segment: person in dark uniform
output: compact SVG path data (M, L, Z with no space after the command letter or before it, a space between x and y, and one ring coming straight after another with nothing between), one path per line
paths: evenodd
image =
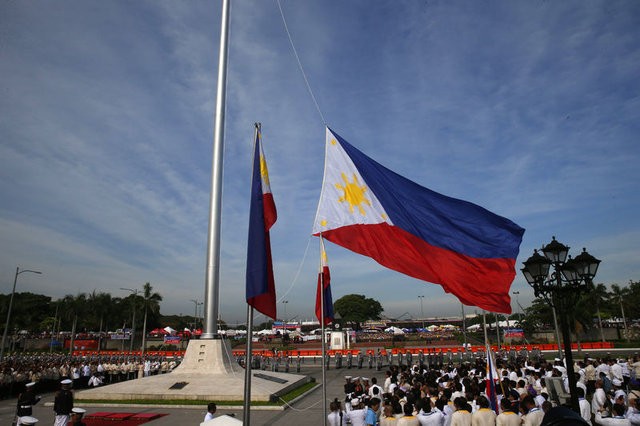
M55 393L54 406L55 419L54 426L67 426L73 406L74 401L73 394L71 390L71 386L73 382L69 379L61 380L61 389Z
M32 407L39 402L41 398L35 395L34 390L35 382L31 382L25 385L25 391L18 396L16 414L18 418L16 424L18 426L22 424L19 418L22 417L30 417L32 414Z
M345 383L344 387L344 391L345 395L347 395L355 392L355 384L356 383L352 382L352 377L350 376L345 376L346 383Z

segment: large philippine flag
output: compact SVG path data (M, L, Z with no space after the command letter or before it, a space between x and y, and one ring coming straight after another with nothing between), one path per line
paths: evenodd
M330 285L330 274L326 252L324 246L324 241L321 235L320 240L320 248L321 254L320 265L318 277L316 299L315 310L316 316L320 322L322 319L322 306L324 306L324 324L330 324L334 319L334 315L332 297Z
M260 312L271 318L276 319L276 302L275 285L271 253L269 231L271 227L277 220L277 213L269 182L268 170L262 148L260 127L257 125L254 153L251 195L246 278L246 295L247 303Z
M348 249L372 258L384 266L416 278L441 285L445 291L454 294L464 304L478 307L494 312L511 313L509 289L515 275L515 263L524 230L511 221L470 202L448 197L423 187L388 169L368 157L327 127L326 136L326 154L323 186L312 232Z

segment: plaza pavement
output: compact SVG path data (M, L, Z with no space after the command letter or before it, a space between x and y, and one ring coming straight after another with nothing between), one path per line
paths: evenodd
M273 409L256 408L251 410L251 425L291 425L295 424L322 425L322 388L318 385L314 390L293 402L292 407L285 409ZM154 413L164 413L168 415L144 424L151 426L198 426L206 414L206 405L186 408L164 408L151 406L143 407L130 407L124 406L112 407L97 407L88 405L76 405L87 409L87 414L100 411L119 412ZM327 397L329 401L336 397L343 399L343 387L345 375L376 377L380 380L384 378L384 370L378 372L374 369L364 368L360 370L356 368L349 370L345 368L337 370L332 367L327 372ZM44 395L42 400L34 408L33 416L39 419L39 425L52 425L54 417L52 408L53 393ZM16 408L16 398L0 401L0 425L10 425ZM322 375L319 363L315 365L309 364L302 367L300 374L308 375L314 377L317 383L321 383ZM223 406L218 409L218 414L229 414L234 413L238 419L242 419L242 407L230 409Z
M323 425L323 417L322 390L319 385L312 391L292 402L291 407L284 409L251 409L251 425L257 426L268 425L292 425L296 424L313 425ZM151 426L198 426L202 421L206 412L205 405L186 408L166 408L151 406L142 407L120 406L100 407L87 404L79 406L87 409L88 414L101 411L120 412L153 413L163 413L168 415L144 424ZM344 376L349 375L353 376L376 377L379 382L383 382L386 366L380 371L366 367L361 369L351 368L334 369L333 361L331 367L326 373L327 381L327 403L337 397L342 400L344 396L343 392ZM52 408L53 398L53 393L44 395L41 402L34 407L34 416L40 420L39 425L52 425L54 416ZM16 398L0 401L0 425L10 425L16 408ZM299 374L308 375L314 378L317 383L321 383L322 375L320 363L307 360ZM639 348L629 348L588 351L593 356L613 356L638 353ZM242 408L227 408L223 406L218 409L218 414L235 414L238 419L242 419ZM584 357L587 352L579 353L574 350L574 357ZM546 358L555 356L555 352L548 352L544 354ZM118 426L116 421L113 426Z

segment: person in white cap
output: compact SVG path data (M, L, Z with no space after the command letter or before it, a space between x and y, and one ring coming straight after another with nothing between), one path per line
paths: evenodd
M35 382L31 382L25 385L25 391L18 396L17 405L17 409L16 414L18 418L16 424L18 426L22 424L20 420L21 417L32 416L32 406L38 403L41 398L35 395L34 390Z
M31 426L35 425L38 421L38 419L34 417L30 416L23 416L19 418L19 422L18 424L25 426Z
M86 423L82 422L83 417L86 412L86 410L78 407L74 407L71 412L71 425L74 426L86 426Z
M363 405L358 397L351 399L351 404L346 406L347 408L347 413L348 417L351 422L352 426L366 426L365 419L367 412L367 408L363 406Z
M66 426L69 421L71 412L73 407L73 394L70 389L73 382L69 379L61 380L61 389L55 393L53 410L54 408L55 417L54 426Z

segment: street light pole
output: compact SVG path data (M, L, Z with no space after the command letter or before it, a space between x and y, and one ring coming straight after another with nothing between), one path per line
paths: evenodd
M462 328L464 341L464 348L465 352L467 349L467 345L468 341L467 342L466 323L466 317L464 309L464 305L465 304L461 303L462 324Z
M139 292L141 291L137 289L124 288L120 288L121 290L125 290L130 292L133 294L132 303L133 309L132 322L131 333L130 348L130 352L134 351L133 350L133 343L135 336L135 325L136 307L136 303L135 299Z
M623 303L621 295L618 295L620 307L625 331L626 341L629 342L630 338L627 326L627 324L624 310Z
M423 300L425 296L423 295L418 296L418 297L420 301L421 312L422 326L423 330L425 327L424 315L423 304Z
M190 301L194 303L194 310L195 308L194 315L194 334L197 327L198 309L198 305L200 304L197 299L191 299Z
M286 310L287 308L287 304L290 302L287 300L283 300L282 302L284 306L284 310L283 327L283 333L285 332L286 326L287 314Z
M577 391L577 385L574 370L569 323L569 317L577 302L581 292L586 291L597 271L600 261L591 255L584 248L582 253L573 259L567 259L569 247L556 241L554 236L551 242L542 248L543 256L534 249L534 254L524 262L524 267L521 271L528 283L534 290L535 297L542 297L555 309L560 317L561 329L563 336L564 349L571 405L574 412L580 413ZM549 275L551 265L554 271Z
M4 352L7 335L8 332L13 303L16 287L18 275L28 272L36 274L42 274L42 272L33 270L22 270L21 272L19 267L17 267L14 279L13 287L9 303L5 325L5 327L0 345L0 361L2 361L4 356Z

